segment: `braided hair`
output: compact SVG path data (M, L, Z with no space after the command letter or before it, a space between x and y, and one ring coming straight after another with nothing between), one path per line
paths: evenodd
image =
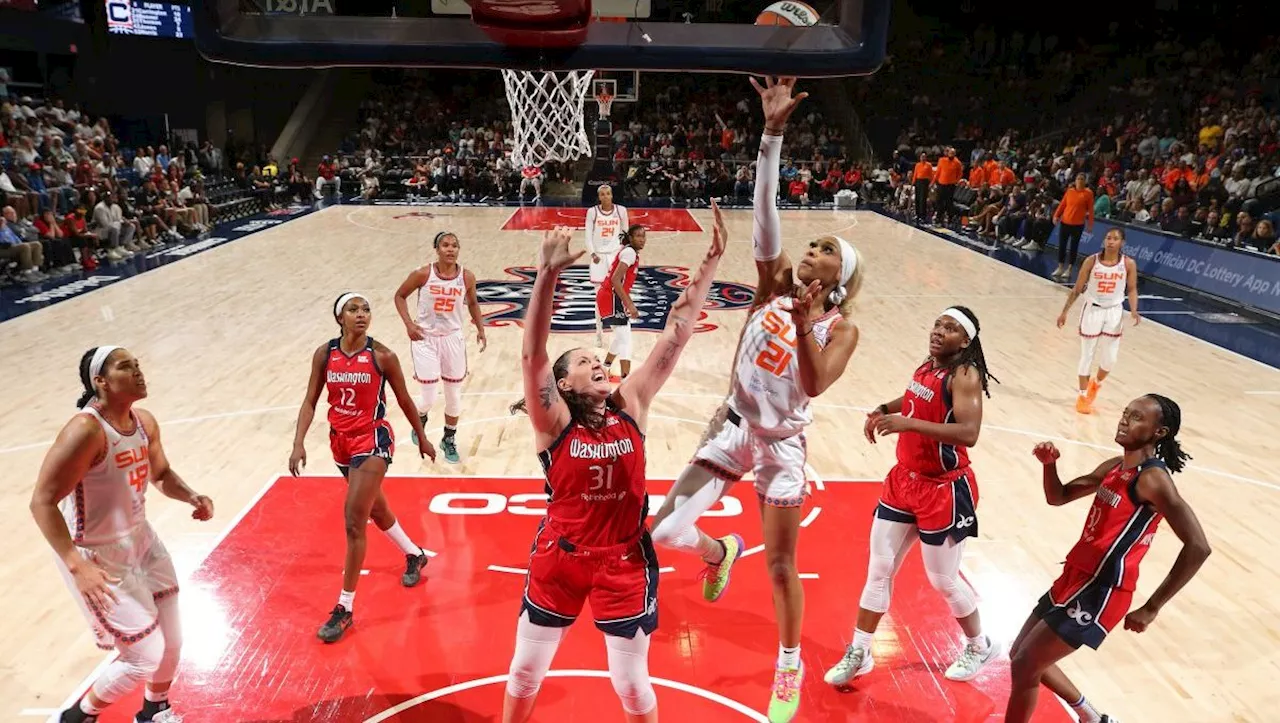
M962 349L948 368L954 370L967 365L972 366L979 374L983 393L989 398L989 381L1001 382L991 374L988 368L979 334L981 327L977 316L967 307L953 304L952 308L961 312L973 322L975 329L975 334L968 346Z
M1161 412L1161 423L1168 429L1167 433L1156 441L1155 446L1156 456L1163 461L1165 465L1172 474L1182 471L1185 467L1185 463L1193 458L1184 451L1176 437L1181 425L1181 411L1179 405L1171 399L1161 395L1152 393L1145 396L1155 401L1159 405Z
M556 389L568 408L572 421L590 429L601 429L604 424L604 416L598 411L595 403L587 396L570 390ZM552 367L553 379L557 382L567 376L573 348L558 356ZM509 412L514 415L521 412L528 413L527 400L522 398L509 405ZM607 401L606 405L612 404L611 400Z
M77 402L77 408L81 409L97 396L97 391L90 373L90 369L97 347L89 349L83 354L79 364L79 376L83 387L83 391Z
M643 231L647 231L647 226L640 224L633 224L619 234L619 239L622 245L631 245L632 237L638 232Z

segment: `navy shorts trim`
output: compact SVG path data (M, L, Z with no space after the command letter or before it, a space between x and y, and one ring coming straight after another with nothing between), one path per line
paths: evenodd
M527 613L530 621L534 624L545 627L562 628L572 626L576 620L576 616L564 616L534 605L526 595L522 597L521 614Z
M876 517L889 521L916 525L917 519L915 515L905 511L897 509L880 502L877 506L874 513Z
M1063 605L1054 604L1050 592L1045 593L1038 602L1033 612L1034 616L1042 620L1061 639L1073 648L1078 649L1083 645L1097 650L1108 635L1108 631L1096 622L1106 605L1111 588L1103 585L1089 584Z
M969 485L969 478L967 474L955 479L952 483L953 510L951 524L942 530L931 531L919 530L919 537L923 544L938 546L950 539L958 543L969 537L978 537L978 519L975 505Z

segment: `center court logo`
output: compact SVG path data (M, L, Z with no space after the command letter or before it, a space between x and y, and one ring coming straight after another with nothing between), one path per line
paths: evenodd
M689 269L672 266L649 267L640 266L630 295L642 316L632 322L632 328L638 331L660 331L664 328L671 306L689 282ZM595 287L589 280L588 266L575 266L562 271L557 284L555 306L551 327L554 332L595 332ZM537 273L535 267L510 267L505 272L517 278L507 281L478 281L477 297L480 304L501 304L506 308L485 314L486 325L493 327L519 325L525 316L533 283ZM749 308L754 292L753 287L740 283L714 281L710 290L696 332L715 330L716 325L706 321L706 310L733 310Z

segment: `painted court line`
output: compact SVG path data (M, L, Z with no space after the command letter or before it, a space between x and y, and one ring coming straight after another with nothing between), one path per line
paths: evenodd
M508 675L499 675L460 683L433 691L405 701L365 720L364 723L379 723L388 720L409 709L430 701L474 688L503 683L508 680ZM691 694L721 705L759 723L768 723L768 719L761 714L738 702L713 692L681 682L651 676L651 683L656 686L680 691ZM547 673L546 678L597 678L608 679L611 675L606 671L584 670L552 670Z
M822 510L821 506L816 506L811 509L809 514L804 518L800 524L800 528L807 528L818 516Z
M487 568L489 571L513 574L522 576L526 575L528 571L526 569L513 567L494 565L490 564Z
M758 553L764 551L765 546L761 544L746 550L741 553L740 558L744 558Z

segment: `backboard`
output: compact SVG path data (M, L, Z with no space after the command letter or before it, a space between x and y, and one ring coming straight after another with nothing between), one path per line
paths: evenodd
M333 13L309 14L277 12L274 0L193 0L197 46L209 60L267 67L333 67L352 66L445 67L566 71L573 70L717 72L828 77L867 75L883 63L891 0L833 0L817 6L823 23L813 27L754 26L753 20L768 0L486 0L394 0L380 17L376 0L334 0L323 5Z

